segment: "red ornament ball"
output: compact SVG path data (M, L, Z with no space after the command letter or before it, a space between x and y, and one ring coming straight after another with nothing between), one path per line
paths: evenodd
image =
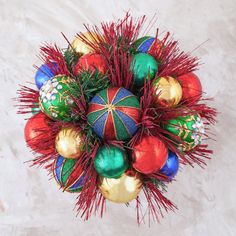
M43 154L49 154L55 151L54 142L43 142L43 140L48 139L46 138L52 137L53 132L51 126L49 126L50 119L44 114L41 112L31 117L27 122L25 126L24 133L25 138L26 142L30 148L36 152ZM39 143L43 143L43 147L39 147Z
M193 101L194 103L198 101L200 99L202 92L202 88L201 83L198 77L193 73L188 73L177 78L177 79L181 85L182 89L182 100L187 101Z
M149 174L154 173L160 170L165 164L167 160L168 156L168 151L164 143L158 138L153 136L150 136L144 135L139 142L137 142L133 148L132 156L133 162L133 167L138 171L144 174Z
M74 72L76 75L81 71L86 70L90 70L91 72L95 72L97 69L100 73L105 74L106 70L106 62L104 58L99 54L91 53L93 54L86 54L80 57L77 63L74 68Z

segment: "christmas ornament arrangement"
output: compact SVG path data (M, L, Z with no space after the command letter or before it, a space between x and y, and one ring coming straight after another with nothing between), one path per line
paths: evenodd
M176 205L166 198L165 193L169 184L173 183L180 166L195 165L204 166L212 153L204 141L210 138L209 131L210 125L215 124L216 110L208 105L210 99L202 97L203 93L201 83L195 72L198 68L199 59L180 50L177 41L173 39L169 32L159 35L158 29L155 36L144 36L140 34L146 19L145 16L135 20L128 14L117 22L103 23L99 26L85 26L85 32L78 33L72 43L63 35L68 44L66 48L61 49L56 45L44 44L40 50L40 57L43 63L37 70L35 77L35 86L21 86L18 92L18 98L19 114L30 114L24 130L26 143L32 150L35 156L31 165L45 167L63 191L78 194L76 208L81 217L87 220L92 214L98 212L102 217L107 202L123 203L128 206L132 200L135 204L137 220L140 224L148 215L148 219L158 220L159 216L163 216L163 212L177 209Z

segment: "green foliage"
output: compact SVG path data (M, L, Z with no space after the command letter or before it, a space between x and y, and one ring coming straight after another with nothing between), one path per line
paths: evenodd
M86 146L85 148L88 153L89 151L90 153L92 146L93 148L96 143L100 143L101 142L97 135L94 133L90 125L87 124L84 128L84 133L86 133L87 143L86 141Z
M71 73L72 73L73 69L73 66L77 63L79 58L80 58L81 54L79 54L73 50L69 48L70 49L66 49L64 53L64 56L67 66Z
M76 81L76 82L73 87L74 89L74 94L77 94L76 98L79 95L83 95L87 103L88 103L95 94L104 89L108 87L110 84L109 80L107 76L102 74L97 70L93 72L89 71L84 71L78 74Z

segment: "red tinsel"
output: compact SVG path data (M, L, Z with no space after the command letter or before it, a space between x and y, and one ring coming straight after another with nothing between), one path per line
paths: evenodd
M65 75L70 76L71 74L69 70L63 54L60 48L55 44L53 45L46 44L43 46L41 46L40 51L40 58L43 62L43 63L47 64L49 68L53 73L55 75L61 74ZM37 66L36 68L38 68Z
M16 107L18 107L18 109L17 113L20 114L24 114L31 113L33 108L37 108L37 106L39 95L39 91L37 91L33 89L26 86L20 85L20 89L18 90L17 91L17 96L19 96L15 99L17 103Z

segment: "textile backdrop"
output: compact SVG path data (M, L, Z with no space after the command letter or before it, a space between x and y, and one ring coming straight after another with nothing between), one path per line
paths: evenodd
M0 134L0 236L42 236L107 235L111 236L122 235L136 235L187 236L192 235L197 236L236 235L236 192L235 185L236 173L235 169L236 156L236 130L235 121L236 115L235 68L236 56L236 7L235 0L190 0L169 0L161 1L121 0L117 1L107 0L103 1L95 0L90 1L82 0L42 0L38 1L22 0L0 0L0 76L1 80L0 89ZM83 31L83 23L96 24L101 21L114 20L125 15L128 9L135 17L146 14L150 20L155 12L159 18L149 34L155 34L155 28L160 27L161 31L169 30L178 39L183 49L189 51L196 49L193 54L200 57L203 63L198 73L202 81L203 87L208 96L215 96L214 106L219 109L218 124L212 130L216 135L217 142L210 142L215 154L205 169L187 167L181 170L177 177L177 181L169 185L167 196L173 200L179 207L179 211L168 215L158 224L153 224L150 229L147 225L137 226L135 217L135 208L109 203L104 218L95 217L85 223L79 218L75 218L77 212L73 211L76 195L61 192L54 180L49 181L46 171L35 168L31 168L24 162L32 158L30 151L26 148L23 135L23 129L25 122L23 116L16 116L16 111L12 98L16 96L17 85L26 81L33 81L35 71L32 65L41 63L37 57L40 43L45 42L56 42L62 47L67 45L59 32L63 32L71 41L76 32Z

